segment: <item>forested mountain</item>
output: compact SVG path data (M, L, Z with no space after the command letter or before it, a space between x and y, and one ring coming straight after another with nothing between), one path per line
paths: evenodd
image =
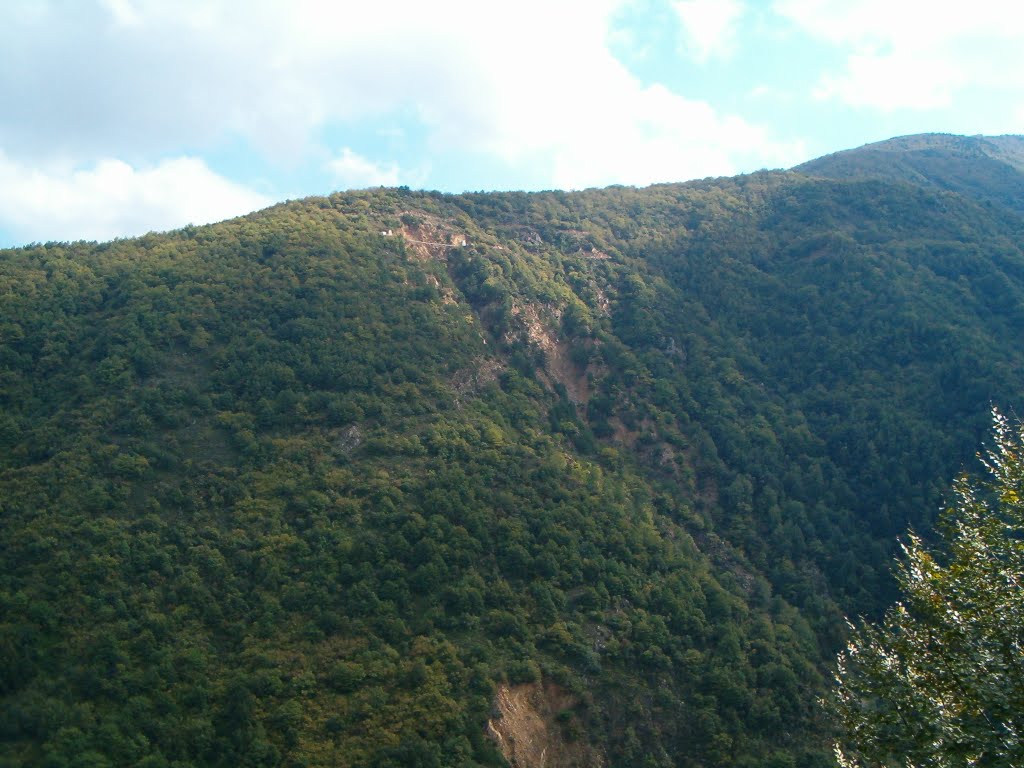
M943 134L922 134L896 138L833 154L806 163L794 169L811 175L835 178L878 178L915 184L964 194L985 202L1009 207L1019 213L1024 212L1024 137L1015 135L995 136L962 136Z
M517 764L637 766L830 766L830 732L817 706L848 614L878 615L894 594L889 570L897 536L910 526L927 533L954 473L969 466L987 430L991 404L1012 410L1024 392L1024 224L1018 138L914 137L815 161L795 170L637 189L451 195L382 189L286 203L234 221L108 243L51 243L0 252L0 765L465 766Z

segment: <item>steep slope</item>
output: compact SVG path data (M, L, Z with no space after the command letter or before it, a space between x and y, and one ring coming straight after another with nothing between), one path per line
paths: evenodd
M1024 260L1021 217L967 195L874 178L834 180L797 173L766 173L711 182L577 193L444 195L382 190L298 201L224 224L106 244L53 244L0 253L0 516L0 754L8 764L273 765L525 765L544 756L603 765L828 765L827 732L815 705L846 612L878 611L886 602L894 537L910 523L927 530L949 480L979 446L991 402L1011 408L1024 391Z
M794 170L811 175L838 179L871 178L905 181L913 184L966 194L979 200L1008 207L1018 212L1024 212L1024 137L1013 135L991 137L938 134L919 134L892 139L829 155L798 166Z
M616 448L578 450L579 418L543 356L563 343L557 318L586 311L562 277L566 268L596 263L589 252L552 260L480 230L445 199L375 192L290 204L230 224L98 246L46 246L4 254L3 547L0 578L4 761L11 763L271 765L485 765L502 760L485 733L499 685L558 684L573 704L556 715L565 735L619 765L651 759L697 765L726 764L746 756L816 751L814 642L806 624L755 575L742 585L724 583L681 524L685 502L651 488Z
M1014 342L1024 323L1019 217L957 195L874 180L826 181L781 174L761 174L737 179L643 190L613 189L580 197L532 196L514 216L532 223L547 243L562 244L565 232L587 228L596 248L616 255L604 268L623 263L607 291L615 297L601 354L608 375L595 381L585 413L596 436L627 444L653 475L666 477L671 488L683 487L696 512L743 550L791 601L814 607L808 618L829 615L827 594L837 594L844 612L873 611L888 594L888 564L894 538L910 524L928 526L950 477L971 458L985 432L990 403L1014 403L1021 393L1021 356ZM497 197L478 201L494 207Z

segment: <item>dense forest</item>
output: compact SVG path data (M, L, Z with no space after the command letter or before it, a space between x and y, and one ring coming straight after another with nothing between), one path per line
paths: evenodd
M819 707L848 615L879 616L896 593L890 567L899 535L911 526L927 538L953 477L983 445L992 404L1011 411L1024 394L1024 163L1020 140L925 136L824 158L799 169L637 189L451 195L386 188L290 202L226 223L103 243L45 243L0 254L0 766L532 766L526 742L537 738L561 766L831 766L831 727Z

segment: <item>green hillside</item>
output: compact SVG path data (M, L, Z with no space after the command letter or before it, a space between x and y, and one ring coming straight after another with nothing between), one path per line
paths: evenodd
M1024 260L1021 218L1010 205L991 205L971 189L880 178L827 178L807 172L769 173L679 185L547 193L434 194L388 189L291 202L222 224L103 244L49 244L0 252L0 765L271 766L532 766L531 744L563 766L830 766L829 727L816 705L843 634L842 614L878 614L894 593L889 568L896 538L909 525L927 531L953 475L970 461L987 430L991 403L1012 409L1024 391Z
M1018 213L1024 213L1024 136L963 136L944 134L919 134L891 139L819 158L794 168L809 175L843 179L858 178L876 178L905 182L966 195L987 203L1009 207Z

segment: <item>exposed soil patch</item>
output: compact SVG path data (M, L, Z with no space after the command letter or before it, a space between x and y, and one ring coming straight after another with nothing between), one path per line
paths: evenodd
M514 306L511 313L520 319L530 342L543 350L545 354L546 372L554 381L564 386L569 399L575 404L586 404L591 396L586 371L581 371L571 358L571 346L556 336L543 322L536 307L528 305L524 307Z
M493 359L480 358L473 361L473 365L468 368L458 370L452 377L451 384L456 393L455 400L456 406L460 406L462 401L475 395L488 385L496 381L505 367L501 362Z
M436 217L404 211L402 225L397 233L404 238L408 254L418 259L447 261L448 254L451 249L465 246L467 242L465 235L456 231L447 223Z
M630 430L622 421L618 416L611 416L608 420L609 425L612 427L614 440L632 450L641 432L637 430Z
M457 304L458 301L450 287L444 284L434 275L426 275L427 282L439 292L442 303L448 305Z
M505 758L513 768L601 768L607 764L603 755L586 740L575 719L576 699L554 683L531 683L512 686L500 685L493 704L494 715L487 725L487 735L495 742Z

